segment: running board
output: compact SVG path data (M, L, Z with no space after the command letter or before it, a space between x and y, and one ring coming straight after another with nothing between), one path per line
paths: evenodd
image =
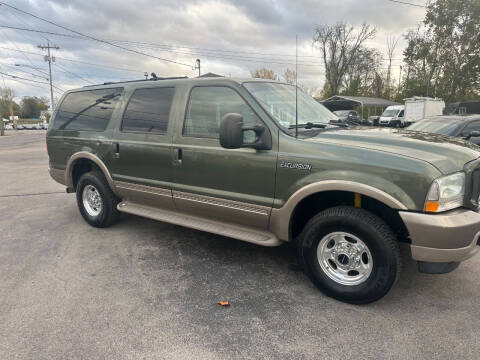
M266 231L256 230L252 230L246 227L239 225L233 225L229 223L213 220L209 220L199 217L180 213L173 211L160 209L148 206L138 204L127 201L123 201L117 205L118 211L169 223L220 235L264 246L277 246L283 243L273 234Z

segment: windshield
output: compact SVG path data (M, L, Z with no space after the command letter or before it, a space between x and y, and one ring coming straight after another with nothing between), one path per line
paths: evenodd
M288 128L294 126L296 121L295 110L295 87L291 85L285 84L266 82L246 82L243 85L260 103L265 110L283 127ZM338 120L338 117L303 91L298 88L298 124L316 123L327 124L332 120Z
M388 110L388 109L384 111L381 116L384 117L395 117L398 113L401 110Z
M425 132L438 134L443 135L455 135L461 125L459 123L446 120L439 121L439 120L433 121L435 120L424 120L415 123L411 125L407 129L409 130Z

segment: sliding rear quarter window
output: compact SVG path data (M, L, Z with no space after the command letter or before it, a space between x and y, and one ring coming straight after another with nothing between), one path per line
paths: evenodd
M61 104L54 119L53 128L59 130L97 131L104 131L106 128L123 90L123 88L107 88L105 89L98 89L73 92L67 95Z

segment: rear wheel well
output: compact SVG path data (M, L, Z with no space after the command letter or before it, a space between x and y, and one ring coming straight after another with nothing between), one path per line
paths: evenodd
M301 232L309 220L315 215L321 211L336 206L353 206L360 207L378 216L387 223L400 241L405 242L409 242L408 237L408 232L401 218L396 210L375 199L368 196L357 194L353 192L343 191L327 191L310 195L300 201L295 208L290 219L290 239L295 240ZM354 200L357 196L357 201Z
M82 175L88 172L90 172L96 170L103 174L99 167L94 162L90 160L85 158L81 158L81 159L76 160L72 168L72 172L71 174L72 178L72 182L74 190L75 190L79 180Z

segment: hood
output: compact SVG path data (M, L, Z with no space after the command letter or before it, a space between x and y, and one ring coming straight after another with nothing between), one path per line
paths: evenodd
M471 161L480 157L480 147L469 142L456 138L434 134L404 130L400 130L381 128L359 128L352 129L334 129L322 132L311 138L305 139L306 141L328 143L328 142L340 145L373 150L390 153L425 161L429 163L445 174L461 171L466 163Z

